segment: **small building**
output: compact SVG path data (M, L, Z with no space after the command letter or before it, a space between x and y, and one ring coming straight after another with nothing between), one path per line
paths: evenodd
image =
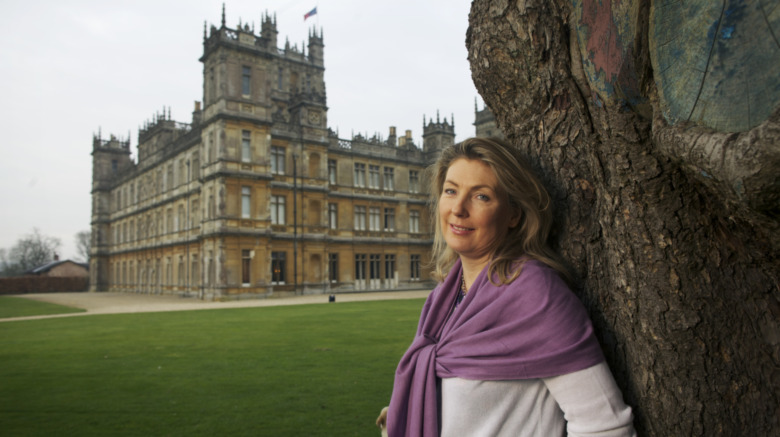
M55 260L51 262L31 270L27 272L27 274L39 276L56 277L89 277L88 265L83 263L79 263L69 260L60 260L55 257Z

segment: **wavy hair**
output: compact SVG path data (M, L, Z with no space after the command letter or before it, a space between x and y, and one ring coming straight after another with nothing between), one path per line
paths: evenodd
M431 260L433 277L440 282L445 278L458 256L456 252L448 247L443 237L439 215L439 202L448 169L456 160L463 159L481 161L491 168L498 181L498 189L513 211L521 213L517 226L509 229L506 237L493 249L488 269L490 281L497 277L500 284L510 284L520 273L524 262L529 259L535 259L557 270L567 282L571 280L570 274L558 256L547 243L552 225L552 201L547 191L518 150L499 138L471 138L444 149L436 163L429 167L431 221L436 225Z

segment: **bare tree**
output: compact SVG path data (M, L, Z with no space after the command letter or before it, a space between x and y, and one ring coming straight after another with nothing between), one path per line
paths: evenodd
M567 0L475 0L472 4L467 42L474 83L507 137L537 165L555 196L560 231L555 241L583 280L582 298L590 309L605 352L629 403L635 407L637 431L647 436L710 435L774 435L780 427L780 260L780 49L780 7L769 1L678 2Z
M90 248L91 232L88 230L78 232L75 236L76 245L77 249L77 255L81 261L85 262L89 262L90 256Z
M21 274L54 260L57 252L61 246L61 241L56 238L42 235L38 229L34 228L32 233L20 238L8 253L8 259L4 261L4 274L8 276Z

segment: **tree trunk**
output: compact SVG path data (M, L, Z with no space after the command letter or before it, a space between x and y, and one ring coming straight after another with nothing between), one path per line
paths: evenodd
M718 435L775 435L780 427L780 323L780 195L780 152L780 99L772 102L773 112L741 133L724 133L700 120L678 120L665 113L670 96L661 94L652 51L666 43L652 36L654 13L649 1L547 0L475 0L472 5L467 42L474 83L508 139L528 155L544 178L556 202L556 244L582 280L581 298L589 309L607 358L625 397L634 410L637 430L643 436ZM777 59L762 72L780 76Z

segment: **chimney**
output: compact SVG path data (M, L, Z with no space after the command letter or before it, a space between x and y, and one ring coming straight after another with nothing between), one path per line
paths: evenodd
M395 146L397 142L396 131L396 127L394 126L390 126L390 130L389 135L387 142L390 146Z

